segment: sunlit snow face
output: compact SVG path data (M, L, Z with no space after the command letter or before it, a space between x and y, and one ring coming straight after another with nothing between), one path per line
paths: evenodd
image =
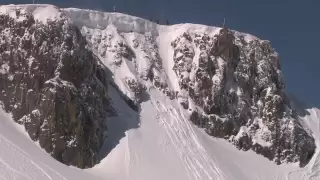
M229 61L221 57L213 58L210 49L216 39L214 35L220 32L220 28L189 24L166 26L160 26L146 20L117 13L104 13L70 8L61 10L80 28L88 43L88 47L97 57L110 71L108 92L112 105L116 108L118 116L108 117L108 130L103 133L103 137L110 138L106 142L115 140L115 145L108 156L103 159L100 164L86 171L103 178L138 179L216 179L231 180L264 178L269 180L276 176L285 179L290 174L298 177L306 171L296 171L298 168L287 165L277 166L266 159L251 152L241 152L222 139L215 139L203 133L199 128L192 125L189 116L196 113L196 121L191 121L203 128L209 134L229 140L239 148L250 148L250 141L255 145L260 145L267 150L274 142L268 122L272 121L271 116L276 111L271 104L282 98L274 93L276 86L265 88L271 82L269 77L271 64L258 63L257 78L253 80L263 91L251 99L249 91L238 84L240 80L247 83L251 80L248 72L238 72L239 69L226 70ZM65 174L74 179L84 171L75 172L73 168L60 167L50 161L45 161L57 174L37 162L37 158L24 159L28 166L18 166L35 173L31 162L38 163L42 169L38 177L49 175L51 179L63 179ZM244 40L237 42L237 46L254 42L243 50L241 61L246 62L253 47L257 46L257 53L253 54L257 61L265 61L263 52L259 46L260 40L250 35L234 32L235 36L240 36ZM44 22L58 18L60 11L54 8L40 5L37 9L33 5L28 8L39 21ZM63 88L77 88L68 81L54 78L43 83ZM71 136L65 141L67 149L77 147L77 136ZM294 129L293 120L284 118L278 121L284 123L289 133ZM80 97L97 94L86 86L79 88L86 93ZM313 115L310 128L318 127L318 119ZM205 70L210 60L214 61L210 74ZM251 113L258 118L239 116L242 112ZM5 64L0 67L0 75L9 71ZM104 110L104 107L90 107L89 111ZM39 116L39 110L34 110L30 113L35 116ZM57 93L55 88L49 88L47 93ZM133 111L129 103L140 107ZM218 108L211 108L215 105L227 109L223 111ZM34 59L27 59L30 68ZM4 130L0 127L0 135L4 134ZM46 120L42 125L46 126L49 124ZM226 132L233 132L230 138ZM13 108L18 108L20 104L15 104ZM259 116L264 113L265 120ZM100 97L93 102L100 102ZM266 104L270 105L270 109L266 108ZM93 77L90 82L98 79ZM247 69L244 64L241 69ZM53 148L59 147L54 143ZM58 68L63 67L60 62ZM229 127L236 127L230 131ZM237 76L242 78L234 78L233 75ZM14 76L8 76L13 80ZM6 159L0 155L0 159ZM73 55L78 53L69 52ZM193 98L194 94L199 97ZM266 101L267 97L272 100ZM208 107L205 111L204 106Z

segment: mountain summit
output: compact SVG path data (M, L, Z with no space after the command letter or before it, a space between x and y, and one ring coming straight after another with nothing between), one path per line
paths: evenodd
M118 13L109 13L71 8L62 9L49 5L9 5L0 7L0 92L0 99L6 112L10 112L15 122L23 125L31 138L56 159L64 164L76 166L80 168L91 168L102 160L101 153L110 153L111 149L104 151L116 130L109 127L111 120L128 113L142 116L147 107L143 104L150 102L155 107L158 123L165 128L172 144L184 146L188 151L179 154L186 159L188 167L195 170L202 166L211 167L211 163L203 159L191 163L191 153L201 153L194 150L196 144L183 141L192 132L189 126L177 130L174 124L189 121L201 128L210 136L224 139L243 151L252 150L278 164L298 162L302 168L306 166L316 153L316 144L313 134L292 104L284 91L285 85L281 71L279 55L271 46L269 41L259 39L251 35L223 28L191 24L181 24L169 26L159 25L143 19ZM208 169L201 174L190 173L191 179L208 179L215 177L222 178L226 176L218 170ZM120 99L131 109L126 111L119 104ZM180 105L169 107L162 105L164 101ZM199 157L209 159L204 152ZM134 127L139 129L143 121ZM170 117L164 114L173 114Z

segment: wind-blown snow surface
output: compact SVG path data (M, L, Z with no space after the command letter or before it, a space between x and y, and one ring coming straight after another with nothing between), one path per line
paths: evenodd
M145 180L150 179L167 179L214 180L218 179L231 180L268 180L272 179L277 180L315 180L320 178L320 161L319 148L308 166L302 169L295 165L285 165L278 166L261 156L251 151L246 152L240 151L224 140L214 138L210 137L201 130L192 125L186 118L179 104L174 101L169 100L155 89L150 89L151 96L149 101L142 103L142 111L140 115L141 127L127 132L125 137L121 140L119 145L98 165L92 169L93 173L102 177L107 174L114 179L141 179ZM311 114L303 118L314 133L317 140L317 146L319 145L320 129L319 121L320 113L319 109L311 109L307 111ZM112 94L118 104L120 116L112 121L118 121L123 118L126 124L134 123L135 119L129 118L135 116L126 106L121 100L117 101L117 96L112 89ZM118 128L121 123L113 122L109 129Z
M16 10L17 8L21 9L21 12L32 12L33 17L34 15L35 20L37 20L44 23L48 20L50 20L52 21L61 19L63 15L61 11L58 7L51 5L39 5L32 4L28 5L14 5L0 6L0 13L8 14L12 17L15 18L17 17L15 9ZM20 19L18 20L22 20L24 19Z
M166 179L173 180L179 179L200 180L268 180L272 179L279 180L316 180L320 178L320 154L318 149L310 164L302 169L295 165L284 165L278 166L265 158L250 151L246 152L240 151L224 140L211 138L201 130L192 125L184 116L179 104L168 99L155 89L150 90L150 100L143 103L140 115L133 111L120 97L118 93L114 88L110 88L110 95L114 101L119 115L109 121L110 139L118 137L117 130L131 127L140 122L140 128L128 130L125 135L107 157L92 169L80 170L60 164L29 139L18 125L14 124L9 115L1 111L0 118L0 179L31 179L45 180L50 179L56 180L71 179L92 179L147 180L151 179L160 180ZM319 124L320 110L310 108L309 113L304 119L313 132L319 147L320 128Z
M100 179L91 174L73 167L68 167L60 163L54 159L29 138L23 128L19 124L14 123L10 115L5 113L3 110L0 110L0 180L56 180L79 179L85 180L92 179Z
M57 162L42 150L25 135L18 125L14 124L8 115L2 112L0 118L0 179L37 179L41 180L50 179L87 179L152 180L250 180L313 180L320 179L320 154L318 149L310 163L303 169L293 164L279 166L265 158L251 151L246 152L240 151L227 141L210 137L186 119L187 113L176 100L171 100L161 92L152 86L150 82L145 82L147 96L142 100L140 113L133 111L121 97L116 89L110 85L109 95L112 99L118 115L110 118L108 122L109 136L101 153L102 161L92 169L82 170L65 166ZM131 98L135 96L125 84L125 78L136 78L140 81L138 72L144 72L149 65L145 57L156 56L147 50L154 49L148 42L144 42L144 34L150 34L150 37L155 37L159 55L162 60L164 71L156 71L157 75L164 80L168 80L169 88L173 90L179 90L176 76L172 69L173 65L173 51L169 48L172 40L184 32L205 32L209 34L216 34L221 28L190 24L185 24L169 26L160 26L146 20L118 13L106 13L87 10L71 9L62 10L81 30L88 38L101 61L111 70L115 83L124 94ZM111 47L103 38L112 38L111 43L118 41L123 41L131 47L135 46L132 39L138 39L145 51L136 50L134 62L126 61L119 67L114 65L114 60L116 49L106 52L103 57L99 55L105 45ZM52 6L42 5L22 5L18 7L31 12L40 21L44 22L48 19L54 20L61 17L59 10ZM319 147L320 140L319 125L320 111L316 109L309 109L310 114L303 117L305 123L312 131ZM2 13L10 13L13 6L0 7ZM254 36L243 34L246 41L256 38ZM112 149L108 155L104 152Z

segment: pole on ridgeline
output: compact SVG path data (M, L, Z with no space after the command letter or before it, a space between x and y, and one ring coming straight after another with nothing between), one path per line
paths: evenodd
M224 17L223 26L223 30L225 27L226 19Z
M113 10L115 13L116 11L116 5L114 5Z

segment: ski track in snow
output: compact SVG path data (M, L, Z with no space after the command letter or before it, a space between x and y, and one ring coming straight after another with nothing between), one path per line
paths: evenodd
M168 179L160 174L164 172L169 174L173 172L168 167L170 163L175 165L174 171L182 166L180 174L187 173L188 180L230 180L233 176L237 180L320 180L320 126L319 122L320 110L310 109L310 115L305 118L306 122L313 132L317 142L317 150L309 165L304 168L293 168L285 166L272 166L272 172L263 169L270 163L257 157L254 152L236 152L237 156L232 157L234 151L223 152L222 141L213 143L203 141L197 133L197 130L183 113L187 113L176 101L172 101L156 90L150 90L150 100L145 104L152 105L151 109L146 109L144 114L140 114L144 124L140 128L126 130L125 135L103 161L100 165L84 171L72 171L70 167L58 166L52 167L42 159L28 154L29 150L27 146L18 146L20 141L14 141L8 133L21 133L16 131L1 132L2 125L0 122L0 180L68 180L63 174L72 174L71 179L80 179L85 171L95 175L98 170L102 179L112 179L108 175L113 173L119 175L118 179L125 180L144 180L153 177L159 179ZM71 8L63 10L80 26L102 29L113 23L119 32L128 33L132 30L136 33L150 32L157 39L159 47L159 53L163 61L164 70L169 77L168 83L174 90L178 90L175 74L172 69L173 65L173 52L170 48L170 42L178 35L186 30L207 29L207 26L190 24L169 26L159 26L151 22L142 19L119 13L105 13ZM111 68L107 62L100 58L113 73L116 83L124 93L129 92L120 80L125 76L138 76L132 62L123 61L124 66L119 69ZM117 110L122 113L115 120L124 119L125 123L130 123L133 119L130 113L126 111L124 103L117 93L114 89L110 87L109 96L115 100ZM45 4L35 11L35 9L40 5L26 5L36 13L38 19L47 20L42 15L59 15L59 11L54 8L47 9ZM267 172L254 172L251 161L256 163L259 169ZM130 44L131 34L124 34L125 43ZM254 154L255 159L238 158L242 155L248 156ZM238 179L237 174L245 174L247 178ZM215 148L217 153L211 153L209 147ZM0 115L0 121L14 121L11 119L3 119ZM137 57L143 57L141 52L137 50ZM154 171L161 177L155 177L151 175ZM145 66L140 58L139 62L142 68ZM179 180L183 178L168 177L170 179ZM150 115L154 112L158 113L156 117ZM7 11L6 7L2 7L1 11ZM171 151L171 146L175 153L166 153ZM178 155L177 160L171 157ZM120 37L116 33L115 40ZM49 16L54 19L59 16ZM229 144L223 148L233 146ZM214 27L209 31L215 31ZM84 179L95 179L94 177ZM163 151L158 150L159 146ZM169 151L164 151L166 147Z
M68 180L69 178L66 178L64 174L68 174L72 177L82 177L77 174L71 175L78 170L73 169L71 170L66 166L59 163L49 155L46 153L31 140L27 138L25 133L21 131L20 125L14 123L10 116L1 110L0 111L0 180ZM81 178L70 178L72 179L83 179ZM56 167L61 166L58 168Z
M1 173L3 178L6 178L11 180L16 179L16 180L21 179L32 180L36 179L49 180L53 180L53 179L46 171L33 161L29 158L27 157L26 153L14 144L12 143L7 139L1 135L0 136L0 148L1 146L0 161L0 173Z
M159 123L164 127L166 132L172 143L175 147L181 159L184 163L186 167L190 177L195 180L222 180L227 179L225 175L214 160L210 158L204 149L201 145L188 120L178 111L172 106L167 106L159 100L153 100L152 103L159 113L158 119L160 120ZM165 104L170 104L169 102Z

